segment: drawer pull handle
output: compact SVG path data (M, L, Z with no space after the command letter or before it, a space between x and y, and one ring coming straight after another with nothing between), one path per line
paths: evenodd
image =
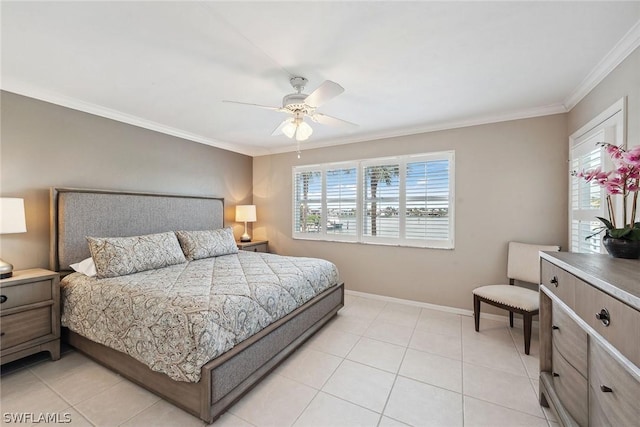
M554 372L552 373L553 377L559 377L560 375L558 373Z
M558 287L558 280L557 276L553 276L553 277L550 281L550 283L554 285L556 287Z
M608 327L610 323L610 316L608 310L604 308L598 313L596 313L596 318L601 321L604 325Z
M6 302L8 298L6 298L8 297L4 295L0 295L0 303L2 303Z
M553 325L552 324L552 329L554 330L558 330L560 329L559 326Z
M5 335L5 332L0 332L0 337Z
M601 385L600 388L602 392L609 393L613 392L613 391L610 387L603 385Z

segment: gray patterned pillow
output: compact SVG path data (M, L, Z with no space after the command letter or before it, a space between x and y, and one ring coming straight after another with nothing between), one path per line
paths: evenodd
M167 232L140 236L104 238L87 237L90 251L96 266L97 278L115 277L187 262L174 232Z
M232 229L229 227L224 229L195 231L175 231L176 234L185 256L188 260L192 260L238 253L238 248L236 244Z

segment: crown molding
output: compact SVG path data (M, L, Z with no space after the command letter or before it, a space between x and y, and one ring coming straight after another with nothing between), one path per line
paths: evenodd
M636 49L640 46L640 19L612 49L594 68L565 100L563 104L569 112L572 109L602 81L608 75L625 59Z
M400 137L419 134L495 123L565 113L568 111L563 104L553 104L548 106L538 107L512 112L478 117L466 120L446 122L425 126L418 126L388 131L375 132L355 137L344 137L336 139L320 141L308 143L301 143L300 148L301 151L312 149L376 140ZM293 144L287 146L270 149L268 154L276 154L297 151L297 145Z
M179 138L250 156L268 154L268 150L259 148L260 147L250 148L244 147L236 144L224 142L205 137L155 122L98 105L48 91L43 90L26 85L17 83L8 83L4 79L2 82L2 90L20 95L29 97L79 111L125 123L142 128L173 136Z

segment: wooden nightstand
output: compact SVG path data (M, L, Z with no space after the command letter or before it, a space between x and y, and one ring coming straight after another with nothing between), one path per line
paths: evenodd
M13 277L0 280L0 365L29 355L44 351L48 351L51 355L52 360L58 360L60 356L60 314L59 273L39 268L13 272Z
M236 241L237 245L240 250L256 252L268 252L268 240L256 240L249 242L244 242Z

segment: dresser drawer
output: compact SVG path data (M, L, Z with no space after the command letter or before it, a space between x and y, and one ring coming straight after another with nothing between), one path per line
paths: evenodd
M52 326L52 313L51 315L52 306L46 306L5 316L0 319L0 346L3 350L10 347L53 333Z
M579 373L575 368L570 365L558 351L555 346L552 352L553 374L553 385L556 392L568 413L582 426L588 426L588 384L586 378Z
M0 309L5 310L11 308L52 299L52 284L51 280L46 280L23 284L16 286L5 286L0 289L0 295L6 297L0 299L5 302L0 303Z
M603 292L583 282L578 282L576 286L576 313L590 326L614 347L637 366L640 366L640 339L638 339L640 328L640 312ZM608 314L608 324L595 316L605 310Z
M640 418L640 374L627 369L606 351L596 339L591 339L589 353L590 415L591 426L631 426L638 425Z
M576 279L574 276L564 270L544 259L541 259L541 284L545 285L549 290L571 308L574 308L575 298L574 291Z
M554 347L564 358L570 364L581 374L585 377L587 377L588 368L587 363L587 334L569 315L562 307L555 303L552 306L552 340Z

